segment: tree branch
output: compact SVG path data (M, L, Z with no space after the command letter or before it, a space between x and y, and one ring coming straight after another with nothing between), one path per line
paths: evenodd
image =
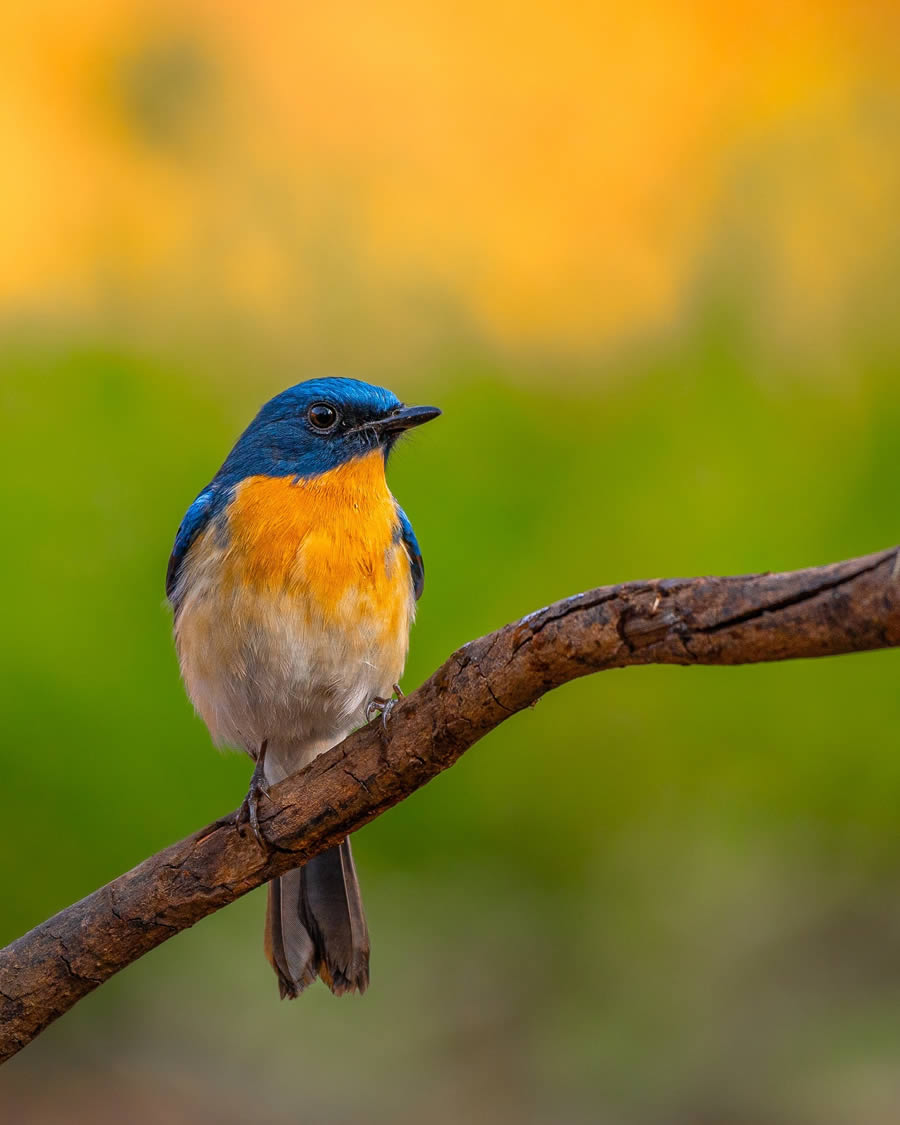
M12 1056L87 993L151 949L268 880L303 863L396 804L449 766L490 730L562 683L605 669L645 664L724 665L830 655L900 645L900 547L866 557L794 572L737 577L658 580L603 587L565 599L460 648L422 686L395 706L385 731L379 721L360 730L273 790L271 799L260 803L261 822L272 852L265 856L249 833L243 837L231 826L213 825L163 851L42 924L0 952L0 1062Z

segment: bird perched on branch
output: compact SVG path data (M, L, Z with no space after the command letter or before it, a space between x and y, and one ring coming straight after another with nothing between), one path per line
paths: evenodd
M410 522L387 488L384 465L396 441L405 432L440 415L437 407L406 407L390 391L350 379L323 378L290 387L263 406L211 482L190 506L178 531L167 574L167 595L173 608L176 646L187 692L216 743L245 750L255 761L249 792L238 815L264 845L257 809L260 794L334 745L390 701L405 664L409 630L423 586L423 560ZM265 946L283 997L293 997L320 976L336 994L368 987L369 937L349 841L345 841L269 884Z

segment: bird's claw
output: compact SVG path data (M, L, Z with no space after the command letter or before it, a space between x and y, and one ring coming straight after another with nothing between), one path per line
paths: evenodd
M367 722L371 722L377 715L381 715L382 727L386 732L388 720L394 708L400 700L404 698L404 694L398 684L393 684L393 691L396 697L387 698L381 697L375 697L368 702L365 709L365 717Z
M235 819L235 824L240 834L244 834L243 827L248 823L258 844L268 851L268 844L262 832L259 821L258 810L259 799L262 794L269 798L269 790L261 785L252 785L237 812Z
M248 792L236 814L234 822L240 834L244 835L243 829L244 825L249 823L252 832L259 846L265 850L269 851L269 846L261 830L258 812L259 801L261 796L270 797L270 792L264 775L265 751L264 743L256 760Z
M366 706L365 711L365 717L367 722L372 722L376 717L380 715L383 728L386 729L387 725L387 721L396 702L393 698L389 699L381 697L373 697Z

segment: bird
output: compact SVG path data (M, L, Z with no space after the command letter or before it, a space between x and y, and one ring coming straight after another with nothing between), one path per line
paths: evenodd
M167 571L166 594L173 611L175 645L186 692L216 745L243 750L255 761L248 792L234 819L241 832L247 824L264 846L257 810L261 795L392 705L405 664L410 630L425 581L422 554L410 521L387 487L386 463L400 436L442 414L435 406L407 406L387 389L349 378L325 377L298 383L269 400L242 434L213 478L190 505L177 532ZM366 991L369 981L369 935L349 839L268 884L264 949L277 977L281 997L294 998L320 977L335 994Z

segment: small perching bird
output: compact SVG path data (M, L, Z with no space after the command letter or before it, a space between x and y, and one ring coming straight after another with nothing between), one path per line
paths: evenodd
M263 406L211 482L190 506L178 531L167 574L167 595L173 608L176 646L187 692L216 743L245 750L255 761L250 788L237 820L248 821L262 844L256 808L261 793L340 741L391 699L405 666L409 632L424 579L422 557L409 520L388 489L385 477L386 460L400 434L441 414L436 407L406 407L390 391L351 379L323 378L290 387ZM369 937L349 841L345 841L269 884L265 946L283 997L293 997L320 976L336 994L368 987Z

